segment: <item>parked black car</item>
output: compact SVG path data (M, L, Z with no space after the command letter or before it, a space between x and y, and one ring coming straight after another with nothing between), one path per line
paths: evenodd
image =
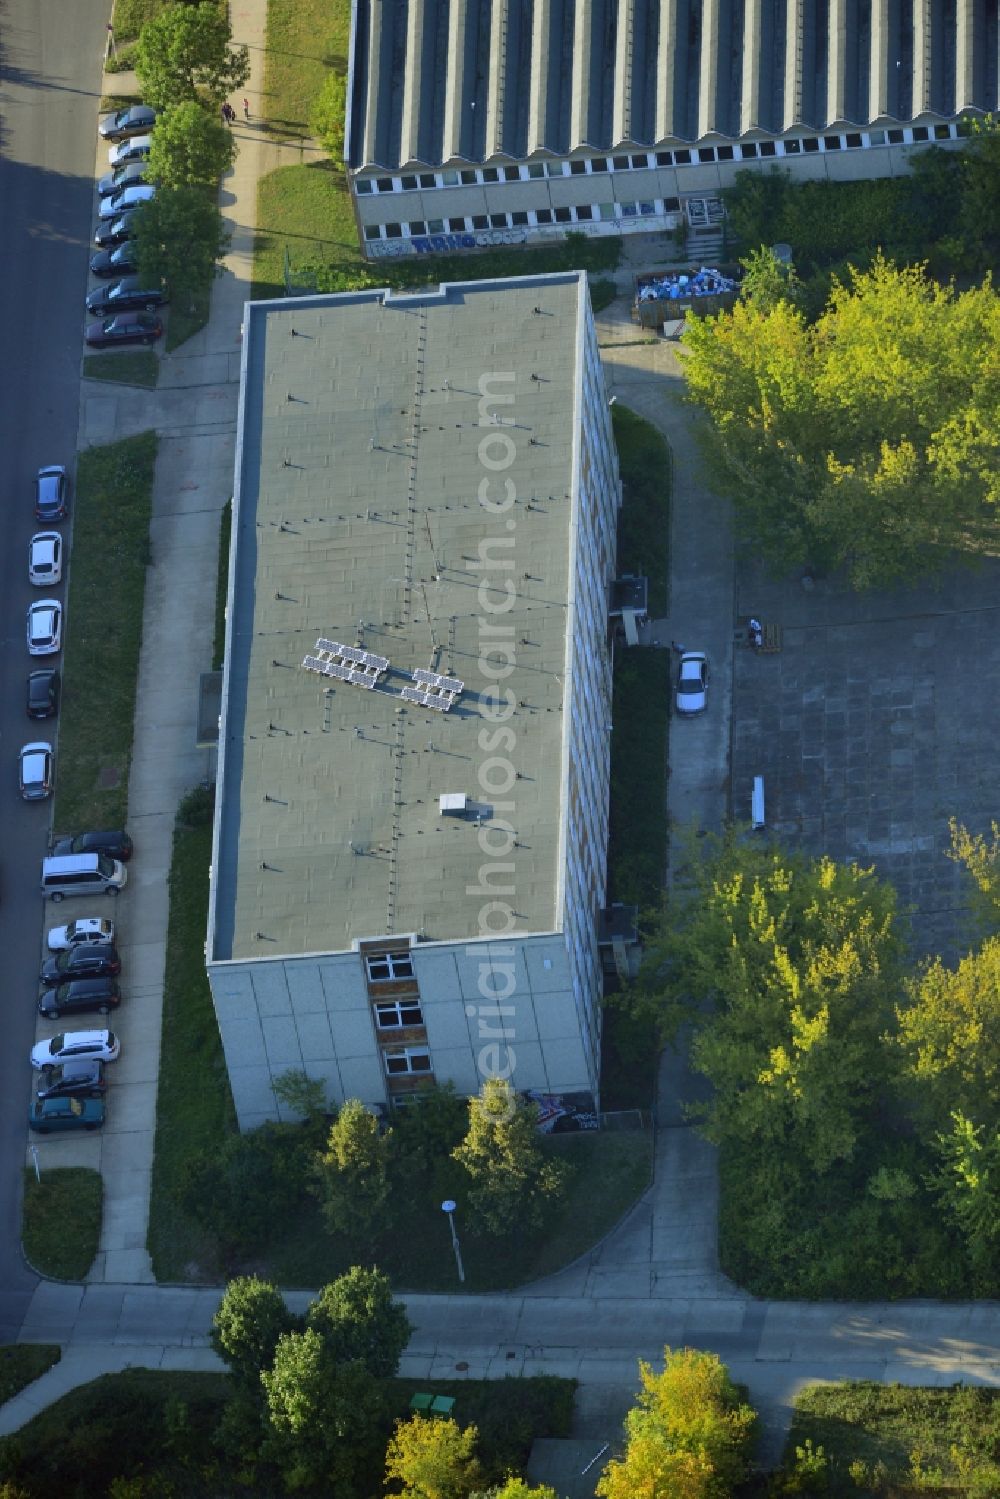
M121 994L117 983L112 977L77 979L60 985L56 988L43 990L39 996L38 1007L41 1014L51 1019L59 1019L63 1016L90 1011L97 1011L104 1014L121 1005Z
M103 1062L98 1059L81 1059L65 1062L62 1066L51 1069L40 1084L36 1096L39 1100L64 1096L83 1096L95 1098L103 1096L107 1090Z
M137 268L135 258L135 246L133 241L127 240L112 247L103 249L93 256L90 263L91 273L101 278L116 277L134 273Z
M88 325L85 334L85 341L89 347L113 347L133 343L153 344L163 334L163 325L160 319L153 314L142 312L122 312Z
M145 286L142 279L135 275L129 275L95 289L86 298L87 311L96 315L108 314L121 310L132 310L143 309L151 311L165 303L167 299L164 290Z
M56 715L58 711L60 684L60 672L56 669L46 668L31 672L27 679L27 697L26 702L27 716L32 719L45 719Z
M49 465L38 470L35 482L35 496L34 507L36 519L41 522L53 523L65 519L68 513L68 504L69 482L66 468L61 465Z
M78 835L57 840L51 851L53 856L65 856L86 853L105 853L108 857L126 862L132 857L134 846L131 837L123 830L100 830L84 832Z
M113 977L121 972L121 961L116 947L106 944L89 944L71 948L47 959L41 968L40 979L44 986L53 987L68 981L81 978Z
M94 243L101 249L111 248L131 240L134 230L134 223L133 214L130 210L114 220L100 223L94 236Z

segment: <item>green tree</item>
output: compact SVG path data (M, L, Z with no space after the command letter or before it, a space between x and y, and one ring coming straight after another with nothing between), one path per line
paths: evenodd
M187 100L166 108L158 119L152 136L147 175L161 187L202 186L214 189L221 178L232 166L236 153L236 145L231 129L209 114L195 101Z
M511 1476L504 1483L484 1491L480 1491L470 1497L470 1499L558 1499L556 1491L547 1485L530 1486L521 1477Z
M190 100L203 100L212 107L246 85L251 71L248 46L233 47L227 8L209 0L197 4L169 4L143 26L135 50L135 69L144 101L159 110Z
M246 1385L257 1387L263 1369L270 1366L280 1338L298 1326L298 1319L289 1311L281 1294L275 1286L254 1276L242 1276L229 1282L213 1319L211 1335L212 1346L229 1367L234 1377Z
M176 297L187 287L205 285L211 280L228 248L230 238L214 200L202 187L184 186L158 191L157 195L135 210L135 242L138 273L153 285L163 279Z
M452 1151L452 1157L464 1167L469 1176L468 1203L479 1226L492 1234L502 1236L512 1234L522 1227L536 1227L564 1189L565 1173L563 1164L545 1160L537 1137L538 1107L518 1097L509 1081L498 1078L487 1079L478 1098L469 1098L469 1125L465 1140Z
M903 949L895 929L895 892L868 870L804 856L732 835L691 847L687 888L677 886L652 943L633 1002L652 1013L670 1037L682 1022L692 1023L691 1064L712 1082L711 1098L691 1110L709 1140L794 1150L815 1173L853 1157L893 1054L882 1038L893 1022Z
M671 1449L658 1433L638 1432L630 1438L622 1458L610 1460L600 1477L595 1492L602 1499L706 1499L711 1492L712 1470L707 1457L700 1453Z
M478 1432L474 1425L462 1430L453 1419L427 1419L418 1415L407 1421L398 1421L386 1452L386 1477L389 1482L400 1484L401 1499L465 1499L475 1489L481 1475L475 1452Z
M994 266L1000 253L1000 122L993 114L982 117L966 117L967 146L958 158L962 187L961 227L966 245L978 247L978 257L970 257L976 270Z
M281 1469L287 1487L293 1491L314 1486L345 1499L367 1492L366 1479L377 1459L384 1405L380 1384L359 1364L338 1365L319 1331L309 1326L302 1332L288 1332L279 1339L271 1368L261 1371L268 1427L261 1454Z
M342 164L344 149L346 114L346 73L338 70L330 70L313 104L310 116L310 125L312 132L335 163Z
M948 857L965 868L973 883L974 918L989 932L995 931L1000 910L1000 823L992 821L990 838L980 834L971 834L966 827L953 818L949 822L951 841Z
M320 1079L311 1078L303 1069L289 1069L274 1079L273 1088L279 1102L306 1123L315 1124L322 1120L328 1109L327 1089L325 1083Z
M399 1175L409 1179L415 1173L430 1173L443 1158L447 1157L464 1136L468 1123L468 1104L465 1098L458 1095L453 1085L448 1084L424 1087L415 1095L414 1104L400 1112L394 1129L397 1158L400 1166Z
M758 250L752 251L740 261L744 274L740 287L741 298L750 302L760 311L769 312L781 301L795 302L796 279L794 269L780 261L771 248L761 246Z
M937 1143L940 1166L930 1180L942 1204L962 1233L973 1269L977 1294L996 1296L1000 1279L1000 1128L978 1126L958 1111L954 1111L951 1132L938 1134Z
M626 1449L622 1459L608 1464L596 1490L603 1499L688 1499L726 1499L747 1476L757 1424L756 1412L741 1399L724 1366L715 1354L690 1349L676 1350L666 1347L663 1371L657 1372L646 1362L640 1362L641 1389L638 1403L626 1416Z
M898 1008L897 1043L906 1058L903 1081L916 1116L931 1128L947 1128L954 1109L984 1124L1000 1124L1000 937L993 937L960 961L956 968L947 968L936 958L915 978L907 980L905 987L909 1003Z
M413 1330L402 1304L393 1300L389 1279L381 1271L356 1266L321 1290L307 1312L307 1325L319 1333L336 1363L357 1362L378 1378L391 1378L397 1371L400 1357Z
M769 306L741 299L730 313L690 320L685 337L689 358L684 362L690 397L710 416L709 452L717 480L732 494L740 526L769 564L782 569L807 564L822 570L845 565L856 589L886 584L939 565L951 549L978 550L992 533L1000 484L1000 382L995 377L995 351L1000 333L1000 301L989 282L961 293L929 280L918 266L900 270L878 256L868 271L851 271L848 283L835 282L828 308L813 327L785 300Z
M388 1168L392 1146L392 1130L382 1132L378 1121L360 1100L350 1099L345 1101L329 1131L326 1150L314 1159L312 1188L319 1199L324 1219L331 1232L343 1234L353 1240L368 1242L386 1227L390 1191Z
M298 1126L270 1122L253 1131L228 1137L220 1148L199 1152L186 1161L179 1194L186 1211L217 1235L223 1254L251 1252L268 1243L284 1221L301 1207L304 1199L303 1182L310 1162L309 1141Z

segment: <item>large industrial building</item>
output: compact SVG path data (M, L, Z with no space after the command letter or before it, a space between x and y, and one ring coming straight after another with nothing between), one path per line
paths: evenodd
M898 173L914 148L957 140L960 115L998 110L998 0L354 0L345 152L362 243L373 258L519 242L540 243L567 233L614 234L698 224L706 203L744 168L782 166L798 176L863 177Z
M325 1080L332 1100L354 1097L385 1108L432 1079L474 1094L487 1076L509 1076L517 1088L598 1099L601 979L598 927L605 901L611 688L608 618L621 488L585 276L570 274L445 286L411 296L374 292L248 304L245 323L207 963L239 1123L246 1129L279 1114L272 1082L291 1068Z

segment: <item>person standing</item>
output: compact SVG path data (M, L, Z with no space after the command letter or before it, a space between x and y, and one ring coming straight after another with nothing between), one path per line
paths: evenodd
M249 101L247 97L243 97L243 112L245 121L249 122L250 118Z
M220 107L221 122L225 125L229 125L229 120L228 111L229 107L227 103L223 102Z

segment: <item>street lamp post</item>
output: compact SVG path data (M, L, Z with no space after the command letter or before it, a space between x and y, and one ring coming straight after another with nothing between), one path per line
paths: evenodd
M441 1204L442 1210L447 1215L451 1234L452 1244L456 1260L459 1282L464 1285L465 1276L459 1241L454 1222L454 1214L457 1206L454 1200L448 1199Z

